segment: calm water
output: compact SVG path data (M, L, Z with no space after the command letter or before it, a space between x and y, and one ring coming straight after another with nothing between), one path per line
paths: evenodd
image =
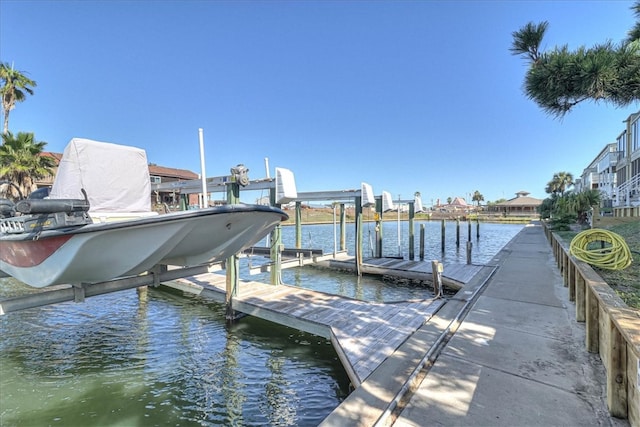
M316 425L344 399L349 391L348 379L330 343L324 339L247 316L228 328L225 323L223 305L152 289L140 295L134 290L89 298L83 304L66 303L0 316L0 426L46 426L261 425ZM429 296L426 289L387 283L372 277L362 277L307 267L283 270L283 279L285 283L372 301L391 301ZM481 224L480 239L476 239L473 225L474 263L487 263L523 226ZM461 250L455 249L455 223L447 224L447 253L440 255L440 223L427 223L427 259L442 259L446 262L465 262L466 223L461 223ZM333 225L303 226L303 246L333 251ZM385 255L398 255L397 224L384 223ZM0 298L34 291L11 279L0 279ZM283 227L283 239L286 246L294 246L294 227ZM353 254L353 227L350 223L347 235L348 251ZM241 278L268 281L267 275L249 276L242 267ZM365 252L369 250L368 224L364 224ZM416 225L416 257L418 253L419 225ZM401 235L407 235L407 222L401 224ZM400 249L406 257L409 251L404 244ZM242 263L261 261L253 258Z

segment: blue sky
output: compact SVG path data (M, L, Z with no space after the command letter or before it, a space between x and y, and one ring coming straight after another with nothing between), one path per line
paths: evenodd
M298 191L357 189L363 181L372 185L375 194L387 191L406 200L419 190L425 203L480 191L487 201L513 197L520 189L544 199L544 187L556 171L568 171L578 176L599 151L623 131L623 120L638 109L638 103L625 108L590 103L582 105L561 120L548 116L522 94L525 61L509 53L513 32L528 22L550 21L543 48L568 44L569 48L624 39L634 22L631 1L194 1L0 1L0 58L37 81L36 94L10 112L10 131L32 131L51 151L61 152L73 136L145 148L150 163L200 172L198 128L204 129L207 176L227 175L230 167L242 163L249 168L252 180L266 176L264 161L294 171Z

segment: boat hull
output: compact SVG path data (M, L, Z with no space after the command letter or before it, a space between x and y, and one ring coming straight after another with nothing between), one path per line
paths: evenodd
M111 223L91 224L62 231L58 230L44 231L38 235L28 234L7 234L0 236L0 270L22 282L37 288L60 284L93 283L143 273L158 264L187 266L223 260L254 244L265 236L279 223L287 218L286 214L278 208L255 205L229 205L192 211L186 211Z

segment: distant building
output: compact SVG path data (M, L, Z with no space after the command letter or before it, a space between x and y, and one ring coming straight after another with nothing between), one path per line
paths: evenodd
M535 216L539 215L538 210L543 201L529 196L530 193L525 191L520 191L516 193L516 197L501 203L490 205L490 212L498 212L506 216Z

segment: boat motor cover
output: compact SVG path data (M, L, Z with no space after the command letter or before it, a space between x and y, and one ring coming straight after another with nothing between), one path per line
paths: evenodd
M79 199L24 199L16 203L15 210L24 214L32 214L49 213L62 212L66 213L77 212L85 212L89 211L90 207L89 203L85 200Z
M82 188L86 191L90 206L90 212L151 212L151 189L146 152L139 148L79 138L73 138L65 149L48 199L84 199Z

